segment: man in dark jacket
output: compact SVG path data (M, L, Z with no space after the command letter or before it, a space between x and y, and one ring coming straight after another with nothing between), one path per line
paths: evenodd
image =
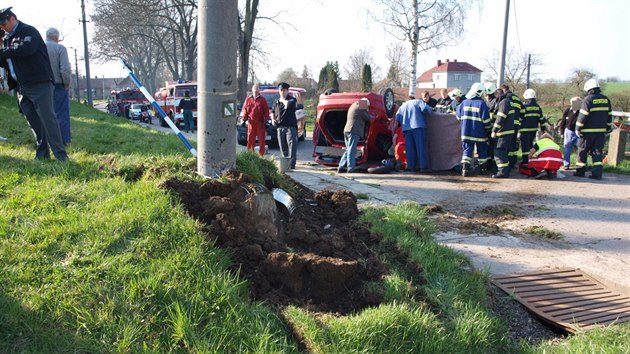
M185 97L181 99L178 105L178 109L181 110L183 115L184 129L187 133L190 131L195 132L195 125L194 120L193 109L197 108L196 102L190 97L190 92L185 90Z
M593 165L589 178L601 180L603 167L602 163L603 155L603 150L606 138L606 134L611 132L613 128L611 103L608 97L602 94L599 84L596 79L592 78L585 83L584 88L587 94L582 103L579 115L576 124L576 133L579 137L578 144L578 154L577 169L574 176L584 177L587 166L587 156L590 152Z
M290 168L294 170L296 165L297 145L297 122L296 113L297 102L295 98L289 94L289 84L283 82L278 85L280 96L274 102L272 107L273 121L274 125L277 126L277 133L280 150L283 156L290 158Z
M513 96L510 92L506 92L497 99L496 119L492 128L491 138L495 139L494 156L498 171L496 174L492 175L493 178L508 178L510 173L510 169L509 152L512 151L515 132L515 108L511 100Z
M361 98L361 99L353 103L348 110L346 124L344 128L344 140L346 148L339 162L338 171L340 173L346 172L351 173L356 172L356 156L358 141L365 137L366 128L369 124L370 120L369 107L370 103L367 98Z
M540 129L542 133L546 133L546 120L543 115L543 110L537 102L537 98L535 90L531 89L527 89L523 95L523 109L524 113L521 118L521 122L520 129L517 136L519 139L522 156L522 163L526 165L538 131Z
M3 41L4 47L0 49L0 63L7 71L9 88L16 90L20 108L27 120L35 136L37 142L36 159L50 159L50 149L59 161L66 161L68 157L63 142L53 106L53 75L46 45L38 31L33 27L17 20L16 16L10 7L0 10L0 26L6 33Z

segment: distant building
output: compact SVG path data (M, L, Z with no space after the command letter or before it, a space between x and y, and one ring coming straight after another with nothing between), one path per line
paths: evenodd
M437 65L423 73L416 81L416 87L419 89L431 89L450 88L448 89L458 88L463 92L467 92L473 83L481 81L481 70L466 62L458 62L457 59L451 61L447 58L446 61L437 60Z

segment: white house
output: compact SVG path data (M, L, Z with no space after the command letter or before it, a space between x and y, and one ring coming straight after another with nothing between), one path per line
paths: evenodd
M433 89L440 88L458 88L463 92L467 92L474 82L481 82L481 70L466 62L458 62L457 59L451 61L447 58L446 61L437 60L437 65L426 71L416 80L417 88Z

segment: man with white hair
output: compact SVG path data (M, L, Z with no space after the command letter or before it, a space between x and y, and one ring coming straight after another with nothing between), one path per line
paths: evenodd
M68 56L67 50L63 45L59 44L60 33L56 28L52 27L46 31L46 46L54 78L54 93L53 97L55 113L60 129L63 141L66 145L71 142L70 112L69 111L69 96L68 91L70 87L71 77L71 67Z
M351 173L356 172L356 155L358 142L365 137L367 129L369 125L370 119L369 109L370 103L368 99L364 97L353 103L348 110L346 123L344 129L344 140L346 148L340 160L338 168L338 173L346 172Z

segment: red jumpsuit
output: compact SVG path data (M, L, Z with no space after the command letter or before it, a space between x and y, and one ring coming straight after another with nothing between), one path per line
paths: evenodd
M266 130L265 123L269 116L269 108L266 99L260 95L258 97L248 96L245 101L243 109L244 113L243 117L244 121L249 121L247 139L247 149L253 151L256 143L256 139L258 138L259 150L259 155L264 156L265 152L265 142Z
M536 143L533 148L535 151L528 163L528 168L536 170L537 173L545 170L552 175L556 173L559 168L563 165L563 160L560 148L557 144L550 139L546 138L542 138Z

